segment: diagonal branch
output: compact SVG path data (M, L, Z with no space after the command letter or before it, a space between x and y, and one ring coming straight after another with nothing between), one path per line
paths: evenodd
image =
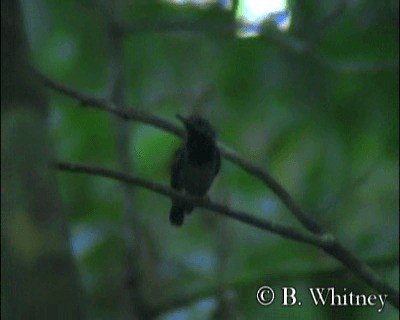
M184 195L172 189L148 180L97 166L59 162L57 168L64 171L91 174L106 177L126 183L133 184L179 201L199 207L205 208L231 218L263 230L268 231L288 239L312 245L321 249L339 261L356 275L365 281L370 287L375 289L377 292L388 295L387 300L394 306L399 309L399 292L379 278L371 268L356 257L330 234L317 235L309 234L305 234L293 228L284 226L265 219L259 219L245 212L231 209L227 206L216 203L206 199Z
M389 300L395 307L399 308L399 295L398 291L391 287L379 278L370 267L364 264L340 243L327 234L324 228L316 221L299 207L287 191L267 172L261 168L242 158L235 152L219 143L222 155L227 159L239 166L250 174L264 182L281 200L287 207L303 225L306 229L317 235L324 235L325 238L329 238L329 246L321 247L327 253L340 261L373 288L380 292L389 294ZM162 118L151 114L133 109L117 109L115 105L105 100L81 93L66 87L39 74L39 76L45 85L55 90L80 101L82 105L87 106L108 112L127 120L136 120L164 130L179 136L183 137L183 130ZM232 217L244 222L259 227L258 220L252 217L239 215L239 217ZM317 244L313 241L305 241L301 236L298 241ZM268 224L264 229L273 232ZM212 210L218 208L207 207Z
M41 81L48 87L77 100L83 105L89 107L105 111L127 120L135 120L152 126L182 137L184 136L184 131L175 125L166 120L161 117L152 114L137 110L137 108L117 108L115 104L104 99L100 99L74 90L56 82L37 72L36 72ZM308 230L316 234L322 234L326 233L323 227L309 215L300 208L290 195L267 171L247 160L239 156L234 150L220 143L218 143L222 155L227 159L234 163L250 174L262 181L278 197L303 225Z
M356 60L346 61L337 61L327 56L311 44L301 39L267 26L262 28L260 25L248 24L236 21L232 19L223 21L221 20L210 21L210 17L205 20L201 20L194 21L192 18L173 18L175 19L153 20L147 20L145 19L128 24L119 26L121 33L128 35L134 35L146 33L180 33L201 34L206 34L212 36L234 37L237 30L241 28L255 29L260 31L260 36L269 43L273 43L288 52L298 55L305 55L311 57L316 63L329 70L340 73L371 73L399 69L399 64L398 59L392 59L376 61L369 61L361 62ZM329 19L334 19L336 14L340 14L343 9L338 7L337 12L333 12L331 16L323 23L329 23ZM325 28L322 24L320 28Z
M109 178L130 184L136 185L165 196L174 199L216 212L247 224L251 225L260 229L268 231L289 239L313 245L319 247L325 247L329 241L328 237L323 237L311 234L305 234L292 228L281 225L265 219L260 219L242 211L234 210L224 205L216 203L204 198L195 197L183 194L170 188L148 180L123 173L105 168L91 165L77 164L62 162L58 162L56 167L60 170L73 172L90 174Z
M331 278L340 279L347 275L346 268L340 264L336 266L330 266L315 268L308 268L301 270L296 270L294 273L284 269L277 270L266 277L264 271L258 270L251 275L237 279L231 279L223 284L223 290L229 290L240 291L242 288L257 287L263 284L267 277L269 285L273 285L277 283L295 281L299 279L309 279L316 281ZM206 298L216 296L221 289L221 284L207 284L197 288L192 292L181 294L168 294L166 298L156 302L148 306L149 312L151 316L155 317L175 309L189 305ZM377 268L384 269L389 269L398 265L398 256L383 257L368 259L364 262Z

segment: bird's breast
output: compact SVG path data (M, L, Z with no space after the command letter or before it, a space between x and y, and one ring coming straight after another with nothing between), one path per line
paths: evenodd
M184 187L186 191L193 195L202 196L206 194L212 183L215 176L215 166L213 162L200 165L195 165L188 163L184 166L183 175Z

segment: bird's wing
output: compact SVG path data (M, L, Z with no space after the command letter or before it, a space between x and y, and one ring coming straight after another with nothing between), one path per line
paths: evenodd
M184 157L184 147L181 147L175 152L174 159L171 169L171 177L170 184L173 189L177 190L181 190L183 187L183 183L181 175L183 167Z
M216 176L220 170L221 166L221 157L220 152L218 148L216 148L216 159L215 176Z

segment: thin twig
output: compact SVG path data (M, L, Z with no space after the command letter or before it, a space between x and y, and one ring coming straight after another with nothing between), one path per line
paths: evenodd
M142 122L171 133L181 137L184 137L184 131L175 125L164 119L158 116L137 110L137 108L117 108L113 103L106 100L97 98L71 89L52 80L39 73L37 74L46 86L75 99L81 102L82 105L98 109L109 112L117 116L127 120L134 120ZM267 171L245 159L241 157L232 149L225 146L221 143L218 143L221 153L224 157L237 165L249 173L262 181L274 192L303 225L308 230L316 234L325 234L325 229L299 207L290 195Z
M286 190L264 170L256 166L250 162L242 158L233 151L219 143L223 157L235 163L252 175L264 182L282 201L301 223L307 229L315 234L320 235L327 234L323 227L297 205ZM109 112L124 119L131 119L139 121L175 134L179 136L183 136L183 130L160 117L132 109L118 110L112 103L77 92L59 84L45 77L40 75L41 79L47 86L76 99L85 105ZM324 248L325 252L335 257L379 292L389 293L389 300L395 307L399 308L399 292L378 278L372 269L365 265L337 241L328 237L330 245ZM249 221L246 219L250 216L240 216L235 218L249 224L259 227L258 221L251 217ZM265 230L270 230L268 225ZM216 208L208 208L213 210Z
M132 278L137 279L136 286L125 286L121 287L120 298L120 308L123 315L121 318L125 319L144 318L143 310L146 303L144 297L144 291L146 280L140 265L142 248L147 245L142 240L142 229L137 222L137 215L135 215L135 203L136 189L129 185L125 184L121 186L122 188L122 214L123 222L121 230L125 242L123 258L123 264L124 272ZM103 19L105 23L105 37L107 42L108 64L108 99L113 102L117 108L124 105L126 100L126 81L124 73L124 62L123 37L120 33L117 24L119 13L123 10L124 6L122 1L108 1L96 3L102 13ZM129 152L129 143L131 137L129 123L120 118L115 117L109 114L109 117L113 119L116 148L116 157L118 165L118 169L124 172L132 172L134 167L134 162Z
M341 265L316 268L308 268L291 272L285 268L267 275L259 270L254 271L251 275L237 279L230 279L222 284L223 290L227 291L231 290L238 291L244 288L265 286L265 280L268 279L268 285L273 285L283 281L286 283L300 279L309 279L315 281L322 279L333 278L338 279L342 276L346 275L347 268ZM183 294L166 294L167 297L148 306L149 313L154 317L176 309L182 307L192 304L202 299L215 296L221 291L221 284L212 284L210 285L204 285L191 292L186 292ZM382 269L395 267L398 264L399 256L391 256L389 257L383 257L366 259L363 263Z
M395 70L399 68L398 59L378 61L335 61L322 53L315 47L311 44L301 39L294 36L269 27L268 26L261 29L259 25L245 24L232 19L223 21L220 20L210 21L209 16L207 20L199 20L195 21L191 18L187 19L181 17L170 20L145 20L137 21L128 25L120 25L119 27L121 32L127 35L134 35L146 33L179 33L206 34L212 36L235 37L235 31L242 27L260 29L260 36L269 43L271 42L289 52L299 55L308 55L317 63L326 68L335 72L344 73L365 73L378 72L390 70ZM341 7L337 12L340 13Z
M206 33L218 36L225 36L230 35L234 36L237 29L238 25L232 18L230 21L222 21L214 18L214 21L210 21L208 16L207 21L198 20L194 20L191 18L167 19L155 21L146 19L146 20L137 21L133 23L122 25L120 27L122 32L127 35L135 35L145 33L153 33L188 32L201 34Z
M172 189L148 180L112 170L106 168L81 164L75 164L63 162L57 162L57 168L64 171L91 174L117 180L122 182L136 185L168 197L199 207L205 208L263 230L268 231L288 239L316 246L338 260L350 270L361 278L372 288L383 294L388 294L388 301L397 308L399 308L399 293L393 288L379 278L370 267L357 258L330 234L319 235L309 234L305 234L293 228L284 226L265 219L257 218L245 212L234 210L224 205L212 202L208 199L200 198L182 194Z
M328 247L330 239L328 237L324 237L311 234L305 234L293 228L280 225L268 220L257 218L249 214L242 211L234 210L224 205L213 202L207 199L184 195L170 188L148 180L123 173L105 168L91 165L77 164L62 162L57 162L57 168L64 171L91 174L106 177L145 188L152 191L174 199L213 211L253 226L279 235L285 238L313 245L319 247Z
M290 211L302 224L306 229L316 234L322 234L326 233L325 229L316 221L309 215L301 209L286 190L265 170L255 165L249 161L241 157L234 151L226 147L221 144L219 144L221 151L225 158L231 161L236 164L250 174L254 176L264 182L267 187L283 202Z

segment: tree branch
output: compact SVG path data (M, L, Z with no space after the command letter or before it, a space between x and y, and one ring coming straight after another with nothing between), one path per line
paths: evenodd
M64 171L90 174L109 178L130 184L136 185L165 196L182 202L213 211L258 228L264 230L277 234L285 238L320 247L329 246L330 237L324 237L311 234L305 234L293 228L280 225L268 220L257 218L245 212L234 210L224 205L216 203L204 198L194 197L189 195L185 195L170 188L145 179L126 174L101 167L89 165L68 163L64 162L57 162L57 168Z
M90 107L111 113L126 120L136 120L171 133L181 137L184 137L184 131L175 125L160 117L152 114L137 110L137 108L126 108L118 107L113 103L104 99L100 99L74 90L56 82L37 72L36 73L41 81L48 87L77 100L84 106ZM220 149L222 156L234 163L250 174L262 181L278 197L303 225L306 229L316 234L324 234L325 230L321 225L299 207L290 195L268 172L245 159L241 157L232 149L219 142L218 145Z
M221 291L221 284L212 284L203 286L190 293L186 292L183 294L167 294L168 298L160 301L147 307L151 316L155 317L175 309L187 306L202 299L215 296ZM341 264L336 266L328 266L320 268L307 268L299 271L291 272L287 270L279 270L268 274L268 284L271 285L284 281L286 283L300 279L309 279L313 281L319 281L330 277L337 279L346 275L346 268ZM258 287L265 284L266 274L261 274L259 269L247 277L243 278L230 280L223 284L223 290L239 290L243 288L249 288L253 286ZM395 267L398 263L399 256L385 256L387 257L371 258L362 262L381 269Z
M106 177L127 183L134 184L152 191L177 200L213 211L250 225L260 229L274 233L288 239L297 241L315 246L321 249L331 256L335 258L355 274L361 278L372 288L383 294L388 294L388 301L398 309L399 307L399 293L376 275L372 269L357 258L347 249L331 235L326 233L322 235L305 234L296 230L296 229L277 224L271 221L257 218L245 212L234 210L224 205L219 204L206 199L184 195L172 189L148 180L100 167L80 164L75 164L60 162L57 165L58 169L66 171L91 174Z
M38 75L45 85L55 90L80 101L82 105L91 107L111 113L126 120L136 120L164 130L182 137L184 133L183 130L160 117L134 109L117 109L113 103L84 94L68 88L39 74ZM306 229L317 235L327 235L325 229L309 215L304 212L295 202L287 191L267 172L261 168L242 158L235 152L227 147L219 143L221 154L227 159L239 166L250 174L264 182L281 200L286 206L303 225ZM389 299L393 305L399 308L399 293L377 277L371 268L365 265L350 252L331 236L328 236L330 244L324 251L333 256L340 261L363 279L372 287L381 292L385 292L389 294ZM244 216L233 217L243 222L259 227L264 224L262 220L260 225L254 218L245 214ZM322 239L317 237L312 240L309 237L307 240L300 236L299 241L316 245L315 239ZM270 229L270 224L263 229L277 233ZM221 208L209 207L207 208L217 211ZM204 203L198 203L198 206L204 206ZM174 195L165 193L168 197ZM226 215L231 216L224 211Z
M138 280L135 286L125 286L121 287L119 303L121 315L119 319L136 319L144 318L144 310L146 304L144 290L148 282L141 263L143 260L141 256L142 249L147 247L142 235L143 230L137 222L137 216L135 213L135 199L136 195L135 190L131 185L121 184L122 198L122 206L121 210L123 222L121 226L121 231L124 241L123 268L123 272ZM124 62L123 37L117 27L117 22L121 13L125 7L123 1L106 1L96 3L99 9L102 13L103 20L105 24L105 36L107 45L108 61L108 100L114 102L117 108L126 104L126 81L124 71ZM118 170L125 172L133 172L135 164L129 152L129 145L131 137L129 122L109 114L108 115L113 120L116 148L116 158L118 165Z
M120 25L121 32L122 32L128 35L133 35L145 33L158 33L181 32L199 33L200 34L207 33L215 35L224 35L222 36L230 35L234 36L237 29L238 25L232 18L230 21L209 21L209 16L207 21L201 20L196 21L191 17L189 18L179 18L159 20L157 21L145 19L128 24Z
M271 42L289 52L299 55L308 55L317 63L326 68L336 72L344 73L377 72L389 70L395 70L399 68L398 59L375 61L335 61L323 54L312 45L301 39L275 29L268 26L264 26L241 23L235 20L223 21L218 20L214 21L209 20L205 21L182 18L170 20L165 19L156 21L152 20L143 20L132 23L118 26L123 34L133 35L145 33L164 33L182 32L194 34L204 34L216 36L235 36L235 32L241 27L260 30L260 34L266 41ZM338 15L342 9L338 8ZM337 14L334 12L331 19Z

